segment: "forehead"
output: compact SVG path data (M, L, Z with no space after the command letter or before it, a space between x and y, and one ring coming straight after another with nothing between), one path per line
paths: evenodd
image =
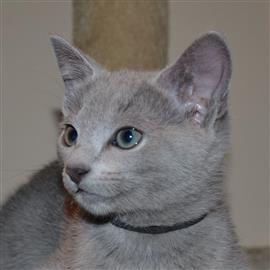
M164 122L170 122L174 116L178 111L173 100L160 89L153 81L155 73L149 72L141 72L119 71L106 74L89 84L84 95L84 99L81 113L79 114L85 119L91 120L92 126L101 122L104 124L116 124L120 121L124 124L142 123L147 121L153 124Z

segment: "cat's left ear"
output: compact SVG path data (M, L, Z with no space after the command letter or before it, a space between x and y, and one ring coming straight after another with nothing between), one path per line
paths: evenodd
M104 72L104 69L94 61L80 51L69 44L69 43L59 36L53 35L50 39L57 61L58 66L64 82L65 86L64 107L63 109L64 113L76 113L80 108L82 104L82 99L84 87L86 83L94 79L94 77L103 72Z
M215 32L211 32L206 34L194 42L174 64L162 70L157 79L158 84L177 99L181 108L185 110L185 115L201 126L207 126L223 116L227 111L227 106L228 86L231 75L231 60L230 53L223 38Z

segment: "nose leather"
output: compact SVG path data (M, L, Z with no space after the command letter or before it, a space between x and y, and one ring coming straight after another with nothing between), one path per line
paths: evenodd
M87 168L80 166L82 167L66 167L65 171L69 176L72 181L77 184L81 181L82 177L86 175L90 170L91 169Z

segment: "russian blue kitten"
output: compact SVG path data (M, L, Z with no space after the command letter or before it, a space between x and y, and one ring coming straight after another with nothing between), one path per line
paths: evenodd
M231 75L231 60L229 51L223 39L217 34L211 32L196 40L175 63L160 71L150 72L121 71L109 72L59 37L53 36L51 40L65 86L63 117L58 144L59 161L51 164L36 175L12 197L3 207L0 218L1 240L1 269L156 269L224 269L247 269L242 253L238 246L223 194L223 160L229 144L228 111L227 103L228 87Z

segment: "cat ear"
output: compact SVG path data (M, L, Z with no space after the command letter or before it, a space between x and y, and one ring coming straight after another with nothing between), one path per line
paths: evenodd
M67 113L76 113L80 108L82 104L83 92L86 89L83 89L87 82L90 82L95 76L103 71L101 67L87 56L77 49L71 46L69 43L59 36L53 35L50 39L57 61L58 66L64 82L66 91L65 90L64 105L63 111Z
M195 41L174 64L162 71L158 76L157 82L177 99L182 108L184 108L186 115L201 126L205 126L223 116L227 111L227 106L228 86L231 75L231 59L229 51L224 40L216 32L210 32Z

